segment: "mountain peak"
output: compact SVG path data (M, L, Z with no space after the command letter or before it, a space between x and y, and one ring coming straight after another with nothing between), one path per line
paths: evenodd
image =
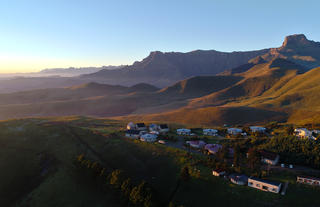
M295 34L293 35L286 36L284 41L282 45L282 47L299 46L306 46L310 44L312 42L308 40L304 34Z

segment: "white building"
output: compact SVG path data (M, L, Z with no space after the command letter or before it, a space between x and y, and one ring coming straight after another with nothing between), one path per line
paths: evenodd
M320 130L314 129L312 132L316 134L320 134Z
M266 164L271 165L277 165L278 161L279 163L280 156L278 154L271 152L270 152L263 150L259 150L259 152L261 156L261 161Z
M140 136L140 140L146 142L155 142L157 139L157 135L156 134L152 134L148 133Z
M203 148L206 144L204 141L200 140L197 140L193 141L187 141L186 143L190 145L190 147L197 148Z
M137 123L136 125L136 129L142 131L147 130L147 128L145 124L143 123Z
M255 126L250 126L250 130L253 132L265 133L266 129L265 127Z
M298 128L294 130L295 135L300 138L317 139L312 135L312 131L307 130L309 129L303 128Z
M242 129L236 128L228 128L227 132L228 130L228 134L235 135L242 133Z
M160 124L158 127L159 132L161 133L165 133L169 132L169 128L167 124Z
M158 125L156 124L150 124L149 127L149 131L158 131Z
M221 169L215 169L217 170L213 170L212 173L213 175L218 177L221 176L225 175L226 171L225 173L225 170Z
M297 183L307 184L309 185L320 186L320 178L305 176L297 176Z
M125 132L125 136L131 138L138 139L140 136L140 131L136 130L128 130Z
M190 135L191 131L190 129L186 129L182 128L183 129L177 129L177 134L180 135Z
M127 130L135 130L136 129L136 125L132 122L131 122L127 124Z
M217 136L218 132L218 130L214 129L203 129L203 135L212 136Z
M279 193L282 185L282 183L278 182L269 181L260 179L259 178L251 177L248 180L248 186L251 187L264 191L268 192Z

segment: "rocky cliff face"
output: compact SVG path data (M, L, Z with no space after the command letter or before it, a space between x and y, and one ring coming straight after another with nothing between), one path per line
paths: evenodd
M104 70L88 75L82 77L96 81L98 79L102 82L110 84L114 84L131 85L142 82L162 87L170 85L177 81L195 76L206 75L214 75L229 70L226 74L243 72L254 65L277 58L287 59L308 69L314 68L320 65L320 43L308 40L302 33L297 35L291 35L286 37L281 47L254 51L242 52L233 52L229 53L212 50L198 50L186 53L174 52L167 52L165 53L158 51L151 52L148 56L141 61L136 61L133 65L127 66L119 70L108 71ZM236 70L230 70L234 68Z
M287 59L293 62L301 65L309 69L311 69L319 66L320 64L320 43L310 40L307 39L305 35L301 34L294 34L296 35L291 35L286 37L281 47L277 48L272 48L269 53L267 53L261 56L265 60L269 61L275 58L282 58Z
M162 87L170 85L180 80L194 76L205 75L215 75L225 70L233 68L246 63L251 59L269 52L269 48L264 50L261 50L245 52L232 52L230 53L211 50L206 51L202 50L198 50L186 53L174 52L163 53L158 51L152 52L146 58L139 62L138 61L131 65L118 70L111 71L103 70L90 75L82 76L85 78L97 78L104 79L109 83L113 83L130 85L141 82L149 83L158 86Z

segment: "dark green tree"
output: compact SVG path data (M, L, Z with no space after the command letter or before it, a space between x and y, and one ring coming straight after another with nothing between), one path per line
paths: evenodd
M121 185L122 181L121 177L122 171L117 169L118 170L114 170L111 174L110 177L110 184L117 188Z
M217 152L217 156L220 161L227 162L227 161L229 154L229 148L227 146L223 145L221 149Z
M188 181L190 178L189 167L188 166L184 166L181 171L180 176L180 178L184 181Z
M241 163L241 156L242 158L241 150L240 146L237 144L236 144L233 149L234 151L233 163L234 167L240 167Z
M147 183L144 181L142 181L139 185L132 188L129 199L131 202L133 204L137 206L151 207L155 205L154 204L153 195L150 187L148 187Z
M293 135L294 133L294 127L291 125L287 127L286 130L287 135Z
M254 172L258 173L260 172L261 164L261 158L260 154L256 148L251 148L248 153L248 164L250 169Z
M123 195L127 197L128 196L129 196L132 189L131 179L129 178L125 180L124 180L121 186L121 191Z

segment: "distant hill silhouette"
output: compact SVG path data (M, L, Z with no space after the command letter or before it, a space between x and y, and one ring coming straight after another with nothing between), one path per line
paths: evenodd
M118 70L102 70L96 73L81 76L84 78L103 80L109 83L115 83L127 85L130 85L141 82L149 83L158 86L162 87L170 85L177 81L195 76L208 75L214 75L220 73L225 70L247 63L251 59L257 56L267 53L269 49L245 52L232 52L230 53L211 50L206 51L202 50L198 50L186 53L172 52L165 53L157 51L155 52L151 52L149 56L139 62L135 62L133 65L127 66Z

